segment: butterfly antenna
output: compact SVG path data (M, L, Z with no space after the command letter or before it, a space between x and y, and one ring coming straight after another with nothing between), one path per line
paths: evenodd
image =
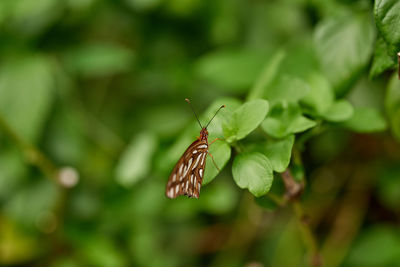
M186 98L185 101L188 102L197 120L201 128L203 128L197 115L189 99Z
M222 105L215 113L214 115L206 126L205 128L209 127L208 126L217 114L221 109L227 107L224 105Z

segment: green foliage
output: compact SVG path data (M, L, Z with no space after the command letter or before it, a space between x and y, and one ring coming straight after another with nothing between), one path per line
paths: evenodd
M288 166L290 162L292 150L295 138L294 135L291 135L281 140L269 140L265 147L265 154L269 159L273 170L277 172L283 172Z
M249 191L257 197L264 195L268 192L272 184L273 178L273 171L272 166L270 162L266 156L262 154L257 152L251 153L244 153L236 157L233 164L232 170L232 174L235 181L237 185L241 188L248 188Z
M195 69L196 74L201 78L205 79L210 82L220 86L224 88L242 91L251 85L259 74L260 70L266 59L266 55L249 51L236 50L232 51L218 51L206 55L197 62Z
M352 117L348 120L343 123L344 126L356 132L374 132L381 131L385 130L387 126L386 122L381 113L379 113L376 109L363 107L363 108L360 107L355 109Z
M254 130L264 119L268 112L269 108L268 101L259 99L257 99L245 103L234 111L231 115L231 118L229 122L224 128L224 132L228 142L231 142L242 139Z
M221 169L226 165L229 160L231 156L231 148L226 142L217 140L213 145L211 145L209 150L210 154L214 157L216 166ZM213 180L217 175L218 171L214 165L214 164L210 155L207 159L206 164L207 167L204 174L203 185L207 184Z
M316 29L314 37L319 59L324 73L328 79L332 84L337 95L344 95L348 90L350 85L358 74L366 65L369 61L373 49L374 37L374 29L371 20L368 15L351 14L351 13L339 17L329 18L321 22Z
M314 112L319 115L325 114L329 110L333 104L335 99L333 90L330 84L324 76L318 73L310 73L308 77L307 76L307 81L310 87L310 92L301 99L301 102L308 107Z
M373 77L380 75L382 72L395 67L397 60L398 47L400 44L400 21L399 16L400 6L397 0L376 0L374 6L374 15L379 34L375 47L375 52L374 59L370 74Z
M349 256L347 261L350 266L360 265L365 266L394 266L398 264L400 252L400 242L398 229L386 226L378 227L366 230L364 234L360 238L355 245ZM383 251L382 248L386 248Z
M100 43L96 44L86 45L72 49L72 50L65 55L66 67L72 72L82 76L97 76L110 75L129 70L132 66L133 52L120 46L114 44Z
M275 106L271 111L269 116L264 120L262 124L262 128L265 132L273 137L278 138L283 138L291 134L296 133L302 132L317 125L316 122L307 118L301 114L300 107L296 104L281 103L281 104Z
M331 105L329 109L323 114L323 116L327 121L336 122L344 121L350 118L353 114L353 108L350 103L346 100L339 100Z
M0 110L6 120L23 138L33 142L37 140L42 130L54 97L54 75L51 63L47 57L40 55L24 54L18 57L6 59L5 63L7 68L1 68L0 77Z
M128 187L131 186L139 180L145 177L148 173L150 169L151 165L151 159L157 144L156 137L151 134L147 133L140 133L129 145L124 153L121 157L119 163L116 167L116 179L120 184Z
M395 45L400 45L400 5L398 1L394 0L376 0L374 7L374 13L377 27L387 43Z
M266 64L253 86L250 90L248 97L249 100L251 100L262 97L264 94L264 92L270 85L274 80L278 73L279 69L279 67L284 57L285 53L282 51L278 51Z
M398 139L396 140L400 140L400 83L396 75L395 76L394 74L389 83L386 91L385 102L385 106L387 115L388 115L391 126L391 128L393 135Z
M376 41L374 54L373 61L370 72L370 76L374 78L381 74L385 71L389 69L393 69L396 65L396 60L395 55L390 55L389 52L391 50L389 45L386 42L380 35Z
M400 84L397 75L397 54L400 48L400 3L394 0L334 0L320 1L288 0L283 1L113 0L1 0L0 8L0 265L89 266L262 266L309 266L314 252L319 251L326 266L395 266L399 261L399 196ZM220 106L225 105L207 127L209 135L209 152L199 199L178 198L171 201L165 197L165 185L172 169L187 148L199 134L200 128L184 98L190 98L203 127L208 123ZM296 186L302 189L298 198L290 194ZM287 181L282 179L282 174L293 176Z

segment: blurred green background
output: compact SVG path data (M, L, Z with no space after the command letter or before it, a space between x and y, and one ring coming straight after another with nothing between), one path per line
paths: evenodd
M396 53L400 47L400 7L397 1L341 0L217 0L0 0L0 266L249 266L400 266L400 86L396 76ZM198 135L199 130L185 98L190 98L200 115L215 102L241 103L255 95L270 101L270 112L275 99L281 99L284 111L291 102L305 82L313 92L300 102L301 114L313 122L303 129L289 131L284 122L278 132L271 132L269 121L264 124L245 139L232 143L232 157L212 182L202 188L200 199L167 199L163 193L169 174L181 153ZM258 146L261 139L273 140L296 133L290 169L305 187L300 200L279 206L270 199L285 199L285 188L277 171L269 197L256 198L246 190L240 189L232 178L233 158L243 150ZM266 86L268 77L278 77L275 93L259 94ZM208 113L202 117L203 124L210 118ZM278 80L282 74L291 79ZM332 108L325 111L327 101Z

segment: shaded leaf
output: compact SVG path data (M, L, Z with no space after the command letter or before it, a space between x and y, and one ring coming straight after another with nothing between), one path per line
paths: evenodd
M400 45L400 2L396 0L375 0L374 11L375 19L377 27L385 40L389 43L395 45Z
M392 166L390 164L386 164L383 168L379 170L378 176L380 177L377 186L377 191L380 202L381 203L388 208L395 211L399 211L400 209L398 204L400 201L400 190L397 189L400 188L400 166L396 165Z
M376 132L385 130L387 127L387 123L382 115L377 109L365 107L358 107L354 109L354 113L352 117L348 120L342 123L344 126L354 131L359 132Z
M317 27L315 31L314 38L319 60L321 64L323 72L332 84L337 95L342 95L347 92L349 86L358 74L366 65L369 61L373 49L374 35L374 28L368 16L354 15L349 14L344 17L329 18L323 21Z
M255 198L254 197L255 202L260 206L268 210L274 210L278 208L278 207L277 203L272 200L268 195L267 195L259 197Z
M372 65L370 71L369 75L373 78L381 74L385 71L389 69L391 69L395 67L397 62L396 63L395 56L390 56L390 50L387 43L385 41L381 36L379 36L376 42L375 47Z

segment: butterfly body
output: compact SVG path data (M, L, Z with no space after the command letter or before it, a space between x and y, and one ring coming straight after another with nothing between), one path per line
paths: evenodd
M169 198L175 198L181 195L185 195L189 197L199 198L200 190L202 183L206 161L206 157L208 153L208 131L204 126L200 133L200 137L189 146L183 154L174 168L169 178L166 189L166 196Z

